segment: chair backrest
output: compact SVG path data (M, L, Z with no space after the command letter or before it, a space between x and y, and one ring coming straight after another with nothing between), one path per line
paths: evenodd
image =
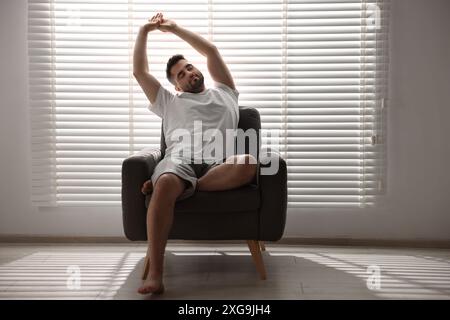
M257 159L259 159L260 144L261 142L260 138L260 134L261 124L260 115L257 109L250 107L239 106L239 117L238 128L243 130L244 132L238 131L237 139L245 139L245 152L236 152L236 154L251 154ZM256 154L253 154L252 150L249 145L250 139L242 135L249 129L255 130L257 143ZM163 122L161 125L161 136L160 147L163 157L165 154L166 146L163 127Z

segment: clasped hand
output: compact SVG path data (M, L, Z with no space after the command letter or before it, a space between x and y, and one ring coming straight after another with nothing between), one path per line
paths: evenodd
M162 13L158 13L155 15L150 19L147 19L150 21L143 27L149 32L158 29L163 32L169 32L173 30L176 26L176 24L174 21L167 19L164 18Z

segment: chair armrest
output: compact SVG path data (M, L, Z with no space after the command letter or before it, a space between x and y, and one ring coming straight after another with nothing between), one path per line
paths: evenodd
M162 159L161 150L153 148L145 148L124 160L122 164L122 187L121 191L123 224L126 237L130 240L142 240L142 234L146 234L145 218L146 214L145 197L141 192L141 188L144 182L150 178L157 164Z
M287 205L287 168L285 160L277 153L273 151L268 151L260 159L260 168L258 185L259 185L261 197L261 203L259 229L259 233L260 240L275 241L281 239L285 229ZM272 167L277 168L276 161L278 164L278 169L275 174L263 174L272 171L267 168Z

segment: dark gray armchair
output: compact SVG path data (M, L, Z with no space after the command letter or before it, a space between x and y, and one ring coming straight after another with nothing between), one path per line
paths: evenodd
M287 201L287 171L285 161L276 153L266 153L272 161L279 161L279 171L273 175L260 175L262 167L271 165L269 160L259 156L259 147L261 122L259 112L254 108L240 107L240 118L238 127L245 130L252 128L256 131L258 138L257 158L260 164L257 176L252 184L231 190L212 192L198 192L193 196L176 203L172 228L168 239L199 240L246 240L250 250L261 279L266 279L266 274L260 250L265 250L263 241L278 241L282 236L285 228ZM127 238L132 241L147 241L146 226L146 213L150 196L144 196L141 192L141 188L144 182L150 178L157 163L164 156L165 144L164 136L161 129L161 149L145 149L125 159L122 165L122 207L124 232ZM148 259L147 257L143 277L145 279L148 269ZM248 141L246 141L245 152L249 153Z

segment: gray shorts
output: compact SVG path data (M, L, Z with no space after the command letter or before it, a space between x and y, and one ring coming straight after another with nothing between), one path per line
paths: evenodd
M197 180L207 173L212 168L221 164L216 162L212 163L195 163L183 161L181 164L174 162L170 156L167 156L160 161L157 165L151 177L152 183L154 187L158 179L162 174L167 173L172 173L183 179L186 183L186 187L184 191L177 199L177 201L185 199L191 196L195 193L197 186Z

